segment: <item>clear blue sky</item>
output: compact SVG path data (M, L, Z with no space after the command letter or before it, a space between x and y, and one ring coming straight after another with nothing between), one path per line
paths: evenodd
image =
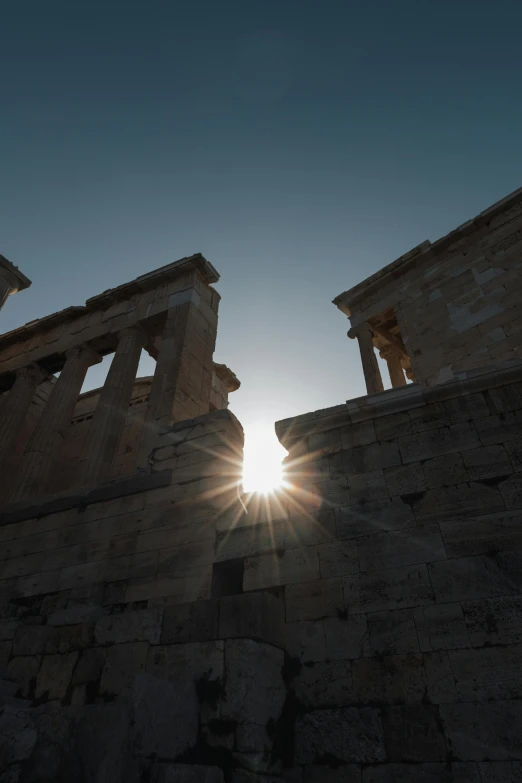
M228 364L243 382L230 405L246 428L343 402L364 392L357 345L346 338L347 320L331 303L332 298L427 238L434 240L522 184L522 65L521 52L522 2L512 0L377 0L364 2L303 0L177 1L20 0L3 4L1 24L0 251L34 280L32 288L10 300L0 316L2 332L75 303L180 257L201 251L223 276L217 287L222 296L216 360Z

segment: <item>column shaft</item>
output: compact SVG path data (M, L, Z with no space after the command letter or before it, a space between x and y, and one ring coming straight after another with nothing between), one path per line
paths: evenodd
M407 382L405 378L401 363L401 358L392 346L387 345L380 351L380 355L387 363L391 383L394 388L405 386Z
M129 328L120 332L118 345L95 411L84 454L80 464L80 480L86 484L109 478L112 464L122 434L135 380L142 349L148 339L146 334L139 328Z
M169 309L163 332L137 456L137 465L145 468L150 453L155 443L160 427L169 425L174 422L192 418L207 412L209 408L215 328L209 342L205 344L196 328L202 317L195 304L187 303ZM198 353L197 359L193 351Z
M66 352L66 361L24 454L11 500L20 501L34 497L44 492L59 455L87 371L90 365L101 361L101 357L85 345Z
M46 378L46 373L36 365L30 365L17 371L15 381L12 387L5 397L0 412L0 497L5 498L12 485L12 477L15 466L15 451L19 434L22 428L37 387Z
M349 330L348 335L352 339L356 337L358 340L366 386L368 395L380 392L384 390L381 376L373 344L373 334L370 324L363 322L363 323Z

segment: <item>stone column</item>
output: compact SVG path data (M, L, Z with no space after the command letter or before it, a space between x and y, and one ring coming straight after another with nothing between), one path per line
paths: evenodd
M353 340L356 336L358 340L366 386L368 395L384 391L384 389L380 372L373 344L373 333L370 325L367 321L349 329L348 336Z
M22 428L31 403L38 385L44 381L47 375L38 365L32 364L18 370L14 384L4 398L0 412L0 496L5 497L11 485L12 477L12 472L15 466L15 450L18 436Z
M80 480L84 485L109 478L113 460L116 453L128 410L142 349L149 339L145 332L138 327L123 329L118 336L119 342L95 411L84 454L80 462Z
M10 295L30 286L31 282L26 276L22 274L18 268L4 257L0 255L0 310Z
M147 467L149 454L156 442L160 428L182 420L193 418L208 412L209 408L213 364L212 359L217 325L208 325L208 333L206 342L201 335L200 328L205 322L198 308L191 301L181 305L169 309L163 331L154 375L137 456L137 466L143 468Z
M59 455L68 428L89 366L101 361L101 356L87 346L83 345L69 350L65 353L66 361L24 454L11 500L20 501L34 497L45 492L48 481Z
M393 388L404 386L406 385L406 381L401 363L401 358L395 349L391 345L387 345L380 351L380 355L387 363L388 369L392 386Z

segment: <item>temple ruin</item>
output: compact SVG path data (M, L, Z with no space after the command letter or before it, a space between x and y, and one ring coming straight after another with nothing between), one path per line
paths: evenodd
M516 783L522 773L522 188L434 243L423 243L334 300L359 346L367 396L275 423L277 435L287 450L285 486L269 497L241 495L243 429L228 407L228 395L240 386L232 370L214 361L219 296L213 286L220 276L201 254L188 257L0 337L0 607L0 783L451 783ZM108 354L114 355L104 386L81 393L87 369ZM0 301L30 282L1 258ZM153 377L136 378L143 350L157 361ZM385 391L376 351L388 365L391 388Z

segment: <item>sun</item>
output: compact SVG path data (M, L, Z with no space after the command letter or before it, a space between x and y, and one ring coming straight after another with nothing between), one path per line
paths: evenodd
M243 471L243 485L245 492L256 492L269 493L284 485L282 462L287 453L278 441L273 428L265 427L260 425L249 428L245 434L244 462Z

